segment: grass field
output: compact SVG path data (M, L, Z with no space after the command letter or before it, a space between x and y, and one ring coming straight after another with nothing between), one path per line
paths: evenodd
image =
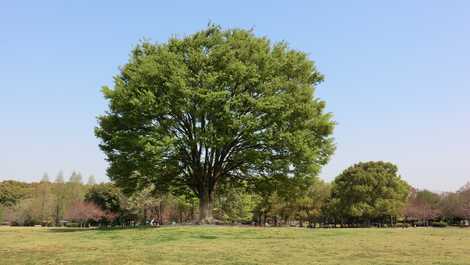
M80 231L39 228L20 228L0 227L0 264L157 264L375 264L470 264L470 229L448 228L374 229L322 229L274 228L216 227L207 226L203 227L192 226L188 227L164 227L157 229L91 230Z

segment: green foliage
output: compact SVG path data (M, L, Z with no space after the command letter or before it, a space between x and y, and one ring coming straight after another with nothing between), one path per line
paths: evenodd
M383 219L389 217L395 217L399 216L406 202L410 189L407 183L403 181L397 173L398 169L395 165L385 162L367 162L356 164L342 172L334 181L331 198L329 205L330 209L329 212L334 214L334 218L348 222L369 221L373 219Z
M436 227L447 227L448 225L447 223L443 221L438 221L440 222L433 222L432 221L431 226Z
M3 206L0 206L0 226L4 221L4 212L5 210Z
M71 175L69 179L69 183L80 184L82 184L83 177L82 177L81 173L77 172L74 171Z
M20 182L11 180L6 181L0 182L0 206L13 206L20 200L24 198L30 193L30 189L28 185L25 183Z
M111 183L101 184L92 186L85 195L85 201L93 203L102 209L102 210L117 213L122 212L122 207L121 205L124 199L124 196L118 187Z
M53 213L56 225L59 225L61 220L63 220L66 207L67 207L67 200L66 202L67 194L66 185L64 180L63 173L59 172L55 180L55 182L52 186L52 192L54 199L55 202L53 208Z
M71 207L73 203L83 200L83 196L86 191L87 187L80 182L81 177L79 173L73 173L71 177L71 181L64 183L63 173L59 172L54 183L50 182L47 173L42 176L40 183L27 183L12 181L8 181L0 182L0 207L4 207L4 220L10 223L22 225L33 225L37 224L50 225L58 224L63 218L64 212Z
M32 206L31 212L35 213L32 215L33 219L37 220L42 223L50 223L53 213L54 205L54 199L52 191L52 184L48 180L48 178L43 178L39 184L34 185L33 196L31 202L31 208Z
M322 222L323 215L322 208L330 196L330 184L324 182L320 180L315 180L305 189L292 189L292 186L279 186L272 192L261 197L258 201L254 211L257 221L262 224L269 222L275 225L287 224L296 220L301 227L305 221L312 225L317 222Z
M297 197L293 197L294 203L295 214L297 219L301 221L309 221L310 223L321 222L322 220L322 208L326 203L330 196L331 190L331 185L327 183L320 180L318 180L310 186L305 195Z
M221 220L227 223L235 222L236 223L250 223L253 219L253 212L256 205L260 199L259 196L252 192L246 190L245 187L234 186L236 187L225 186L217 191L217 195L215 200L214 207L215 217L219 220Z
M440 203L441 198L439 195L428 190L421 190L416 192L416 198L418 201L432 205L436 205Z
M88 188L82 183L82 177L81 173L73 172L69 178L69 179L65 184L65 188L64 186L66 196L65 197L65 202L67 206L68 207L75 203L84 199L84 196Z
M154 192L155 191L154 187L150 186L146 188L134 193L129 197L128 202L128 210L136 216L137 221L140 221L140 223L145 223L149 220L153 219L159 212L160 208L163 198Z
M201 206L211 205L213 194L219 183L237 183L241 180L252 180L268 182L279 179L298 181L311 179L328 160L334 148L331 136L334 126L330 114L324 113L325 103L314 97L314 88L323 78L305 53L289 49L285 43L270 43L269 39L257 37L250 31L239 29L222 30L219 26L210 25L207 29L181 39L173 38L164 44L141 43L132 52L129 62L121 68L121 73L115 77L114 88L103 87L104 96L109 100L109 111L100 118L96 134L102 141L100 146L110 162L107 175L126 192L133 192L152 184L161 190L190 190L200 197Z

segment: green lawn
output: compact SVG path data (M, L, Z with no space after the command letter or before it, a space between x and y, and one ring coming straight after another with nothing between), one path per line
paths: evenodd
M447 228L373 229L311 229L289 228L260 228L196 226L186 227L167 227L156 229L99 230L69 231L40 228L18 228L0 227L0 264L186 264L375 264L470 264L470 229Z

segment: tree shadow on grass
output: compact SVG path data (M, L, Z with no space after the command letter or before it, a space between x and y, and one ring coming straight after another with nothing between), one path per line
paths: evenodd
M147 226L141 226L139 227L106 227L108 228L102 227L92 227L88 228L88 227L83 228L77 227L58 227L50 228L46 231L51 232L56 232L60 233L69 232L81 232L92 231L107 232L125 230L141 230L152 229L156 229L155 227Z
M46 231L56 233L74 232L82 232L90 231L94 231L98 230L95 228L79 228L71 227L69 228L66 227L62 228L50 228Z

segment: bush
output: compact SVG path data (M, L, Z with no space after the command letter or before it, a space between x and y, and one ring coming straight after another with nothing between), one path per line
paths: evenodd
M441 221L439 222L432 222L431 225L433 227L446 227L449 225L445 222Z

